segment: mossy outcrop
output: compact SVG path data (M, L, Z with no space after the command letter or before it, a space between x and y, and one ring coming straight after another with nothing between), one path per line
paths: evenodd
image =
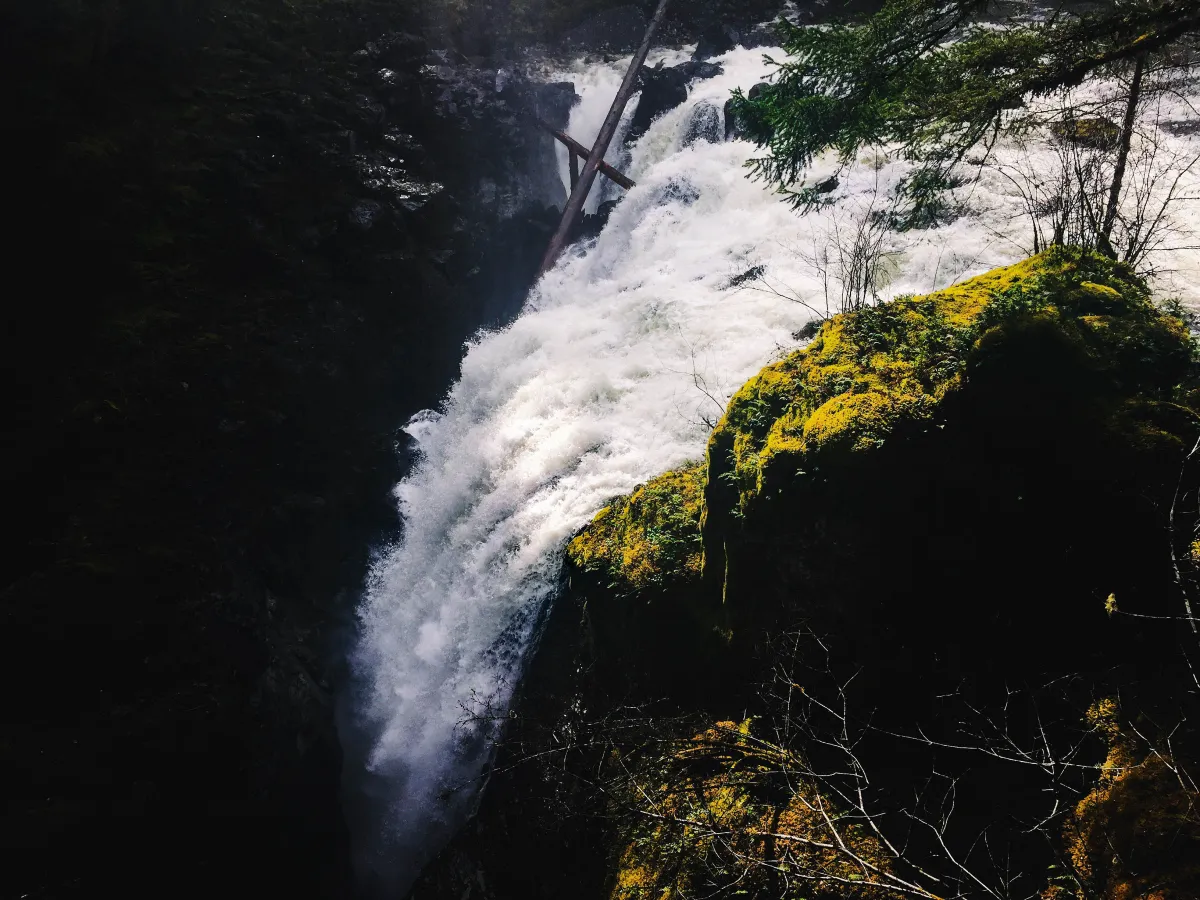
M702 573L701 517L707 466L694 462L653 478L627 496L615 499L569 542L567 549L575 597L583 600L595 675L607 693L644 695L664 692L678 697L711 698L727 691L729 683L724 664L730 661L728 620L719 605L696 601ZM696 660L703 660L702 672L695 671Z
M581 570L590 572L603 571L613 579L614 587L622 591L640 591L698 579L701 569L700 519L703 497L705 467L698 462L663 474L640 486L629 496L615 500L596 515L592 523L572 540L567 549L569 560Z
M905 604L937 627L921 639L930 651L970 618L973 627L1010 629L1033 609L1051 609L1064 625L1081 614L1106 580L1157 599L1141 573L1157 570L1167 492L1198 426L1183 384L1189 377L1193 344L1182 321L1155 306L1144 283L1123 265L1087 252L1056 249L928 295L903 298L830 320L809 346L764 369L735 395L707 445L708 474L702 524L705 581L710 595L777 617L780 603L811 614L843 610L847 618L884 604L894 618ZM1032 584L991 573L1014 558L1044 577ZM1085 548L1061 536L1088 532L1110 522ZM1059 619L1050 619L1037 637L1050 645ZM965 584L977 595L970 609L957 600ZM1067 575L1073 566L1097 582L1085 585Z
M739 896L825 900L889 900L902 896L888 880L894 875L891 857L863 823L846 826L839 806L811 780L797 774L797 762L785 750L754 736L749 719L741 723L721 722L679 744L665 757L650 757L654 765L632 766L622 807L627 821L609 900L661 900L668 897Z
M1188 767L1166 752L1149 750L1129 723L1123 722L1118 701L1107 697L1095 703L1088 712L1089 724L1104 737L1109 750L1098 783L1075 807L1065 824L1063 837L1070 873L1054 878L1043 894L1044 900L1076 900L1088 896L1104 900L1183 900L1200 896L1200 813L1195 786L1189 781Z
M963 384L969 361L1015 323L1028 321L1053 328L1096 364L1120 371L1122 379L1136 378L1146 367L1162 365L1171 376L1180 377L1189 360L1190 346L1183 322L1162 314L1150 301L1146 288L1127 267L1095 255L1056 249L932 294L906 297L830 320L807 347L764 369L734 396L709 441L709 480L727 479L737 486L737 506L742 513L757 499L778 491L791 477L880 448L892 436L938 424L943 400Z
M894 554L905 568L923 557L974 567L993 553L1006 554L1013 527L1041 503L1060 518L1079 493L1112 516L1129 497L1177 470L1184 442L1198 427L1182 384L1188 376L1193 344L1182 321L1155 306L1144 283L1126 266L1091 253L1056 249L927 295L906 297L831 319L808 346L763 369L735 394L709 440L704 471L691 466L662 476L606 508L571 544L567 554L576 568L601 575L622 593L651 593L693 584L701 574L709 597L725 598L732 583L752 602L766 607L760 588L803 582L807 597L845 581L832 595L852 593L865 555L882 565ZM977 528L1002 535L990 548L972 534ZM915 547L911 535L931 536L929 543ZM841 562L854 564L851 572L836 571ZM697 556L696 521L703 547ZM1110 491L1124 500L1104 500Z

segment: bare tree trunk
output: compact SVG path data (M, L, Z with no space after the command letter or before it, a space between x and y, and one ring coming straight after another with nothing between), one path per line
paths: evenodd
M1111 233L1117 214L1120 197L1141 91L1141 85L1145 64L1145 55L1140 55L1136 59L1127 101L1127 106L1119 140L1118 153L1105 215L1098 236L1098 247L1105 255L1115 259L1117 255L1111 244Z

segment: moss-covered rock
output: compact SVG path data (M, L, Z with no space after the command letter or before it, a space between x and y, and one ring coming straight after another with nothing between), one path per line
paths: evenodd
M1043 894L1044 900L1077 900L1086 896L1105 900L1181 900L1200 896L1200 810L1196 788L1186 775L1189 767L1164 752L1147 752L1127 723L1121 721L1120 707L1113 698L1097 701L1088 712L1089 723L1106 741L1109 751L1098 783L1076 806L1065 823L1063 838L1071 875L1054 879Z
M968 854L980 831L1046 816L1044 785L988 753L959 758L942 750L962 743L961 702L1004 721L1015 746L1041 746L1044 723L1064 745L1078 746L1078 712L1116 683L1123 699L1134 681L1146 704L1172 705L1174 671L1164 657L1179 602L1170 556L1189 579L1198 474L1182 464L1199 431L1192 342L1180 319L1161 311L1129 268L1085 252L1056 250L925 296L906 297L827 322L810 345L763 369L735 395L709 442L706 462L665 473L604 508L567 548L571 589L553 613L579 644L568 666L580 685L569 706L599 723L578 770L603 789L590 797L598 831L567 841L605 857L608 900L700 896L889 897L887 861L873 835L844 831L865 869L834 847L822 807L837 821L836 804L803 774L806 767L748 727L756 716L769 737L785 726L769 685L783 673L800 691L833 676L849 714L871 720L856 751L886 809L907 803L937 752L936 770L960 776L952 843ZM1192 842L1189 806L1167 781L1172 761L1137 753L1110 732L1111 710L1098 705L1091 722L1113 751L1077 763L1102 765L1097 789L1075 810L1055 860L1042 836L1006 831L1013 862L1036 892L1050 863L1074 860L1072 878L1101 900L1173 900L1194 894L1192 869L1159 865L1171 855L1170 828ZM1036 717L1010 711L1016 685L1066 685L1033 703ZM819 739L789 750L825 764ZM827 878L824 884L788 879L798 870ZM1179 513L1175 548L1166 512ZM918 732L930 742L881 739ZM1094 785L1076 781L1072 804ZM1142 830L1152 839L1145 847L1129 838Z
M879 448L894 434L936 424L943 399L962 385L972 353L985 348L1010 323L1032 317L1051 325L1098 363L1120 371L1121 378L1137 377L1146 366L1160 366L1180 378L1191 350L1183 322L1163 315L1151 304L1146 288L1128 268L1096 255L1056 249L928 295L907 297L831 319L809 346L766 368L736 393L709 441L710 482L726 478L737 486L737 506L742 513L758 498L777 490L798 473Z
M570 542L567 549L574 595L586 611L588 655L594 667L592 674L605 692L620 695L689 697L701 702L714 701L733 687L726 667L730 662L728 621L723 609L699 596L702 561L700 523L704 491L705 465L697 462L660 475L602 509Z
M630 496L618 499L598 513L592 522L568 544L568 559L582 571L606 573L620 591L636 591L663 587L669 582L682 582L698 578L701 569L700 518L705 472L703 464L692 464L664 474L637 488Z
M809 346L764 369L735 394L707 444L708 472L702 530L705 580L727 597L732 544L780 543L780 534L807 534L792 541L788 566L805 568L808 591L825 589L810 578L819 554L826 586L844 577L827 563L860 555L886 566L895 554L902 571L948 552L963 565L981 562L990 551L975 536L995 527L1004 543L1038 502L1066 528L1074 509L1106 506L1100 497L1109 491L1128 497L1152 483L1162 486L1196 424L1179 388L1189 370L1193 346L1183 322L1154 306L1146 286L1124 265L1081 250L1055 249L931 294L902 298L828 321ZM909 522L881 521L881 517L911 514ZM990 520L977 518L988 507Z
M837 803L800 772L808 768L781 748L753 736L748 719L741 723L721 722L670 749L665 758L655 754L632 761L617 819L626 821L609 900L661 900L665 898L707 896L741 896L827 900L889 900L900 896L887 881L894 871L883 845L860 824L847 825Z
M1108 151L1116 148L1120 135L1120 127L1110 119L1103 117L1080 117L1053 124L1050 129L1052 135L1061 141L1096 150Z
M1121 506L1104 495L1145 496L1177 469L1183 444L1198 426L1181 387L1192 360L1192 342L1183 323L1155 306L1144 283L1127 266L1089 252L1058 248L925 296L909 296L831 319L808 346L761 370L735 394L708 442L706 468L691 466L666 474L606 508L571 544L567 554L576 568L603 576L621 593L660 591L704 582L722 598L732 578L750 594L803 582L806 598L844 582L833 594L855 592L849 584L866 573L854 560L868 554L880 567L895 554L904 568L944 557L971 571L991 553L1014 552L1009 538L1039 502L1067 528L1074 510L1094 506L1113 516ZM772 581L766 573L773 565L790 571ZM851 573L835 571L837 559L855 566ZM748 577L731 574L739 555ZM915 516L908 522L883 521L894 514Z

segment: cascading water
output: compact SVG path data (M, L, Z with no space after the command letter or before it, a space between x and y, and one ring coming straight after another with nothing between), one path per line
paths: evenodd
M468 813L475 780L485 768L493 735L487 714L506 710L540 614L555 592L566 539L609 500L662 471L701 456L710 426L733 391L770 359L798 346L794 333L825 305L823 252L839 229L878 208L906 171L905 164L873 152L841 176L830 208L801 217L747 176L743 166L754 147L742 141L724 142L720 110L733 87L749 88L768 73L761 50L736 50L719 59L725 74L693 85L688 102L660 118L628 153L616 146L609 157L639 183L621 202L598 239L567 254L533 291L520 317L506 329L477 336L466 348L460 376L439 411L419 414L405 428L419 446L421 461L396 490L405 525L403 538L374 567L361 613L361 639L353 665L366 690L359 711L372 742L365 762L374 803L364 865L404 888ZM967 211L949 225L888 236L889 293L927 291L1025 255L1032 249L1021 203L1001 175L987 172L958 193ZM575 67L555 77L573 79L583 100L573 113L570 132L586 145L597 132L627 61ZM1194 302L1198 258L1194 253L1172 256L1177 282ZM1038 149L1003 147L996 152L1037 157ZM811 173L816 180L833 173L833 161Z

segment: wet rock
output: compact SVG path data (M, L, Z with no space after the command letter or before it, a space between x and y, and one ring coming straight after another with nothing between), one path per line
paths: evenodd
M589 50L595 52L609 51L613 52L630 51L639 46L644 36L648 24L644 11L636 5L626 5L604 11L592 17L563 35L562 44L570 50Z
M441 151L462 159L480 177L474 199L486 210L486 216L509 220L533 208L565 204L565 191L559 178L553 138L538 127L531 117L538 117L559 130L567 126L570 109L578 102L572 82L535 83L517 67L483 67L465 63L425 66L423 93L434 98L433 111L461 134L458 140Z
M813 186L816 194L823 195L831 193L837 189L840 182L836 175L832 175Z
M737 139L745 137L744 129L740 128L739 120L734 108L734 102L732 98L725 102L723 110L725 127L724 136L726 141Z
M596 213L584 216L578 231L577 239L582 240L597 238L606 225L613 211L621 201L615 200L610 200L599 204Z
M735 112L733 99L727 100L724 107L725 129L725 140L740 139L748 138L746 124L741 116ZM753 100L758 98L770 85L765 82L760 82L752 87L747 95L748 99Z
M700 196L700 191L691 181L684 177L679 176L671 179L663 189L659 199L659 205L670 203L678 203L685 206L691 206Z
M723 139L722 119L721 112L713 103L701 102L696 105L682 140L682 146L689 147L698 142L717 143Z
M687 101L687 76L677 68L664 68L660 66L654 69L643 69L641 94L626 141L631 142L642 136L656 118Z
M704 30L700 37L693 55L695 59L701 61L725 54L736 47L740 41L740 36L736 30L729 25L721 24L713 24Z
M1169 121L1160 123L1160 127L1172 134L1176 136L1188 136L1200 133L1200 119L1185 119L1181 120Z
M765 266L760 264L750 268L738 275L731 278L726 287L731 288L740 287L749 282L760 280L765 273Z
M763 23L742 33L740 37L740 45L747 49L753 49L779 45L780 39L776 32L774 23Z
M725 101L725 140L734 140L745 137L745 130L740 125L738 118L738 114L734 111L732 99Z
M1082 117L1055 123L1050 127L1051 134L1059 140L1092 149L1104 151L1116 149L1120 134L1120 128L1116 123L1106 117L1098 116L1096 117Z
M370 230L380 217L383 211L383 205L376 200L364 199L358 201L349 212L347 218L351 225L364 231Z
M536 85L533 92L537 115L544 121L559 129L563 129L567 126L571 109L581 101L572 82L565 81Z
M691 60L673 68L680 71L688 81L702 80L719 76L724 72L723 67L719 64L695 60Z

